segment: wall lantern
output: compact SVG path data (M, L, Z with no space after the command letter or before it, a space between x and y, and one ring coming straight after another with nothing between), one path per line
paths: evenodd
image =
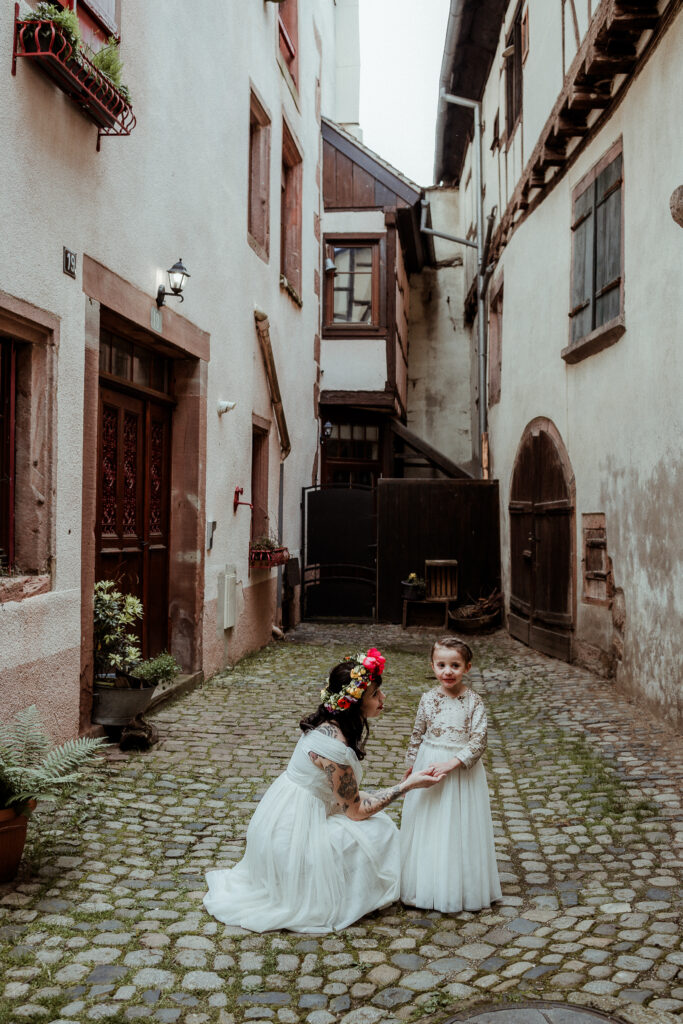
M322 426L321 437L321 443L328 441L331 436L333 428L333 425L330 421L326 421Z
M325 260L324 267L324 271L325 275L332 276L336 275L337 269L333 259L328 256Z
M167 292L161 284L156 295L156 304L160 309L165 303L164 301L167 296L177 297L181 302L185 300L181 293L185 283L185 279L191 276L182 263L182 258L179 258L177 262L167 271L171 290Z

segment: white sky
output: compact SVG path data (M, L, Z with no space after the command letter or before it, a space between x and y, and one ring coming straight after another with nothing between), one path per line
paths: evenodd
M360 76L360 123L365 144L420 186L432 185L435 129L440 74L450 0L359 0L361 69Z

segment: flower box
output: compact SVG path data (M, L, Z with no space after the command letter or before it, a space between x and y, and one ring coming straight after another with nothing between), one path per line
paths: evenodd
M251 568L270 568L276 566L285 564L289 559L289 552L286 547L264 548L260 548L250 547L249 554L249 563Z
M83 52L76 54L61 31L51 21L34 21L24 22L17 20L15 24L15 35L13 59L13 74L16 74L16 57L28 58L61 89L98 128L98 149L100 135L129 135L137 122L127 98L116 88L111 80L90 62Z

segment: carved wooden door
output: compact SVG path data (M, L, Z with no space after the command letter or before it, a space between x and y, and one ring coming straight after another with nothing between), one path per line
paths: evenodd
M571 657L573 614L572 584L573 580L572 539L573 506L569 486L558 450L551 436L541 429L526 438L518 455L513 475L509 508L510 519L511 581L508 626L511 634L541 652L569 661Z
M168 647L168 571L171 407L148 398L102 387L100 391L99 460L96 538L97 551L96 579L114 579L121 591L138 596L143 603L144 615L140 632L145 657L153 656Z

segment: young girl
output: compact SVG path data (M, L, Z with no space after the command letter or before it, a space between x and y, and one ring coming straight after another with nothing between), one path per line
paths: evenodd
M414 771L431 770L435 776L444 779L443 784L432 789L408 792L405 800L400 831L401 859L401 898L405 904L447 912L480 910L501 898L485 769L480 759L487 745L487 718L481 697L466 686L466 677L471 667L472 653L466 642L448 635L434 643L431 654L432 669L439 685L422 695L406 758L408 768L405 779Z

